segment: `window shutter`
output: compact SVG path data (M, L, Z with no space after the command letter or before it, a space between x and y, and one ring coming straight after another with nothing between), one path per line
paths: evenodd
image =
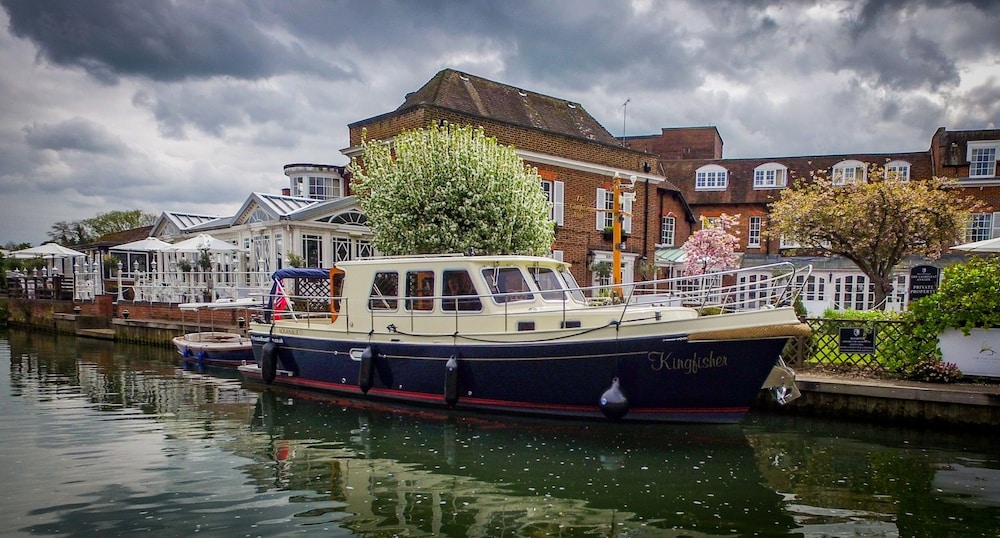
M564 225L564 183L561 181L553 181L553 217L556 224L560 226Z
M631 215L633 203L632 196L623 199L623 211L630 215L625 216L623 221L622 230L625 233L631 233L632 227L632 219Z
M606 189L598 188L597 193L596 209L595 213L596 217L595 224L597 230L602 231L604 230L604 219L606 211L605 207L606 193Z
M992 225L991 232L989 238L993 238L1000 237L1000 212L994 212L992 216Z

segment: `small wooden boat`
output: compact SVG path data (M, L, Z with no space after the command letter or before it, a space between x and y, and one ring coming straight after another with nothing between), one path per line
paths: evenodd
M253 361L250 338L245 334L215 330L214 314L211 320L212 330L187 333L173 338L172 342L180 354L186 366L225 368L235 368L246 361ZM200 313L205 310L213 313L218 310L248 309L259 305L252 299L240 299L201 303L183 303L178 306L182 312L194 311L199 313L198 325L201 326Z
M276 272L265 316L249 325L254 361L238 368L246 379L276 385L399 402L491 412L648 421L731 422L739 421L762 388L770 388L782 403L795 397L794 375L779 359L784 347L791 337L808 334L808 327L799 321L792 306L799 286L808 276L786 264L683 278L597 288L579 288L564 262L542 257L437 255L343 261L332 269L287 269Z

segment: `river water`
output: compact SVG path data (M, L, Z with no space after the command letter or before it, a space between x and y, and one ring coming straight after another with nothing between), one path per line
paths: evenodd
M0 536L193 536L623 536L710 537L753 536L1000 536L1000 448L995 437L976 431L946 433L754 413L738 426L644 425L546 421L398 409L244 386L236 376L180 369L174 350L0 328L0 500Z

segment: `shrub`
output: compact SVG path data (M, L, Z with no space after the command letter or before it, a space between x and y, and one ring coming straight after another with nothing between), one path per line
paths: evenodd
M962 374L955 364L934 359L930 359L917 362L907 372L909 378L918 381L938 383L953 383L962 377Z
M949 266L943 269L943 280L936 293L912 302L905 318L907 332L911 336L905 343L909 363L901 370L912 379L953 381L961 375L954 363L942 363L938 340L938 335L948 329L957 329L968 335L973 328L1000 327L1000 258L992 256L988 258L973 258L966 262Z

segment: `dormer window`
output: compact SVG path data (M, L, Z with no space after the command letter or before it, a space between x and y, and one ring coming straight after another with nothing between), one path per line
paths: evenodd
M726 169L718 165L706 165L696 170L695 190L726 190L728 182L728 173Z
M969 173L969 178L992 178L996 177L996 167L1000 145L1000 141L969 141L967 147L967 158L970 164Z
M778 163L772 162L758 166L754 170L754 189L784 188L787 184L787 167Z
M846 160L838 163L832 168L832 184L836 186L841 186L867 182L867 169L864 163L856 160Z
M885 179L888 181L896 181L904 183L910 181L910 163L898 160L887 163L885 167Z

